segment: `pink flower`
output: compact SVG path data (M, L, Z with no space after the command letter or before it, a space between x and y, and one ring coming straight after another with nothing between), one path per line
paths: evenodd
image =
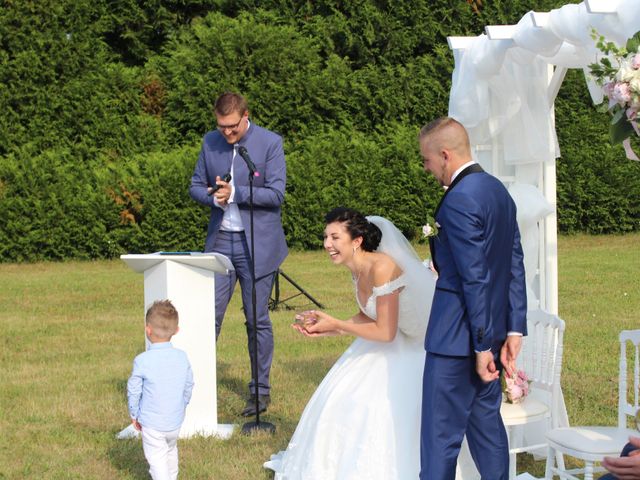
M525 396L522 388L521 387L517 385L513 385L509 390L509 396L512 402L514 403Z
M629 121L630 120L631 121L636 119L638 111L633 107L631 107L626 110L626 115Z
M607 83L603 86L603 91L605 96L609 97L610 99L613 95L615 84L616 83L612 81Z
M630 88L628 83L624 82L618 82L614 87L612 97L617 103L623 106L632 100Z
M640 53L636 53L631 62L631 65L633 69L640 69Z
M529 385L530 381L524 371L518 370L512 375L507 375L506 371L503 372L502 379L502 388L504 395L504 400L509 403L520 403L529 393Z

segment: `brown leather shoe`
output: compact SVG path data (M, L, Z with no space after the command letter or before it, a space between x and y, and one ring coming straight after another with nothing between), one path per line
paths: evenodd
M246 417L256 415L256 406L255 395L251 395L247 400L245 407L241 413L242 416ZM261 413L266 411L268 406L270 403L270 395L262 395L258 394L258 404L259 412Z

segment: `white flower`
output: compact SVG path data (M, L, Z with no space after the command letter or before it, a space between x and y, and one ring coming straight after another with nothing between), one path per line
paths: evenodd
M638 74L633 77L629 82L630 88L638 95L640 95L640 70L635 70Z
M636 71L632 66L629 61L623 60L620 65L620 68L617 73L615 78L619 82L629 82L635 77Z
M428 237L433 235L435 232L433 228L430 224L426 223L422 228L422 232L424 237Z

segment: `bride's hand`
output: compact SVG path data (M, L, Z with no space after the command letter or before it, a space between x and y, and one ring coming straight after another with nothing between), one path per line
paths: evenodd
M341 333L337 331L331 331L320 333L311 333L301 326L297 324L292 324L291 327L303 335L307 337L315 338L318 337L323 337L340 335Z
M310 312L314 318L315 322L305 325L304 328L309 334L340 334L339 327L339 321L324 312L315 310Z
M339 335L341 332L311 332L307 329L318 321L317 311L310 310L308 311L301 312L295 315L295 322L290 326L301 334L308 337L321 337L326 336Z

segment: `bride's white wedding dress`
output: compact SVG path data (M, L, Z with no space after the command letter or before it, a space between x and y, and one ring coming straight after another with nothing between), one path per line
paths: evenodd
M403 274L385 285L374 288L365 305L361 304L356 290L356 300L361 310L374 321L377 317L376 298L399 290L399 322L397 335L391 343L378 342L357 338L332 367L311 398L286 449L274 455L264 464L265 468L275 470L275 480L401 480L418 478L420 467L420 439L422 380L425 356L423 341L435 284L435 277L419 260L402 234L388 221L379 217L367 217L382 229L383 239L378 250L390 255L403 270ZM456 478L467 480L477 477L467 450L463 448L460 465L464 465L465 472Z

